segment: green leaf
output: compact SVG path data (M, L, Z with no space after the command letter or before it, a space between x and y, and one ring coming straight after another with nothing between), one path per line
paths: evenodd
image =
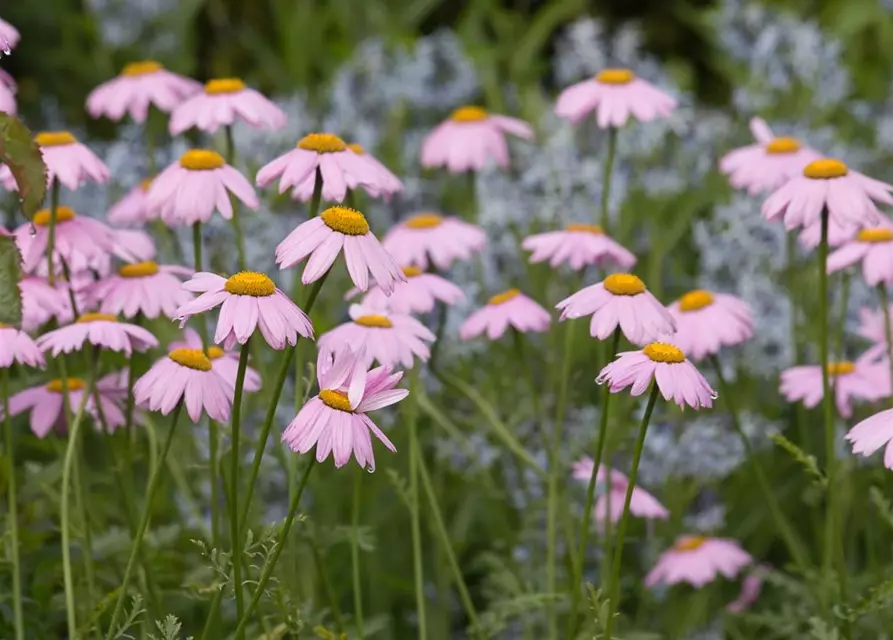
M797 461L814 480L817 484L823 488L827 486L827 478L820 470L815 456L810 455L805 452L795 444L780 434L772 434L770 437L774 443L786 451L793 459Z
M0 112L0 162L8 166L17 184L20 205L24 216L30 221L41 207L46 196L47 172L41 153L33 138L31 131L17 118Z
M21 269L21 257L13 236L0 236L0 323L20 327L22 316L22 303L19 285L22 276Z

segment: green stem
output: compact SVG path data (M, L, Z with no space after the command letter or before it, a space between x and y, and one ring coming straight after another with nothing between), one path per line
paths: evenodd
M891 381L893 381L893 324L891 324L891 318L889 301L885 283L878 283L877 288L878 294L882 310L884 322L884 330L885 340L887 347L887 357L891 370Z
M242 400L245 374L246 375L250 338L241 346L237 374L235 382L235 392L232 411L232 430L230 459L231 463L231 470L230 474L231 488L229 499L234 589L236 602L237 615L241 616L243 609L243 589L241 577L242 552L241 547L241 535L239 523L238 497L239 489L238 477L240 466L240 439Z
M17 516L17 496L15 474L14 447L11 416L9 406L9 368L4 368L2 372L2 389L4 416L4 423L6 454L5 456L7 469L9 522L12 568L14 619L15 636L16 640L24 640L24 626L22 610L22 595Z
M243 235L237 198L230 194L229 197L232 209L232 216L231 221L235 235L239 269L244 272L247 267ZM226 164L233 167L235 160L235 148L232 130L232 125L226 125L225 129L226 145Z
M424 591L423 562L420 522L418 484L420 451L418 439L417 424L417 407L413 394L413 389L417 373L413 371L409 377L409 397L403 406L408 430L410 453L409 467L411 526L416 604L418 620L418 639L423 640L427 637L426 601Z
M428 366L431 371L436 371L436 365L438 361L439 352L448 313L448 306L440 301L437 305L435 332L435 340L431 347L431 354L428 362Z
M219 484L220 471L219 466L219 445L220 439L219 426L215 420L209 420L209 468L211 491L211 516L212 544L214 548L220 548L221 540L219 505L220 505Z
M55 229L59 199L60 188L58 179L54 178L51 184L50 191L50 213L48 229L47 246L47 252L48 282L51 286L55 286L55 267L54 262L55 240Z
M343 633L344 625L341 612L336 595L333 589L326 570L325 563L316 541L311 538L308 542L321 583L330 607L336 628L337 633Z
M612 562L611 575L608 592L609 596L609 612L606 624L605 638L612 638L611 632L613 628L615 615L619 608L619 584L625 536L629 518L629 511L632 494L636 484L638 470L648 426L659 392L658 384L653 380L651 391L635 445L633 461L626 493L623 512L618 527L617 544Z
M364 638L363 623L362 590L360 563L359 536L359 524L362 499L362 475L365 471L361 468L356 468L353 483L352 514L351 556L354 609L354 621L357 635L360 639ZM424 618L423 610L420 614L420 620ZM415 534L413 534L413 544L415 549Z
M211 603L208 618L207 618L201 635L199 640L212 640L213 636L214 621L218 616L223 593L223 587L217 589Z
M538 424L542 416L539 396L539 389L536 382L534 369L531 363L526 356L526 352L524 344L524 336L512 326L511 330L513 341L513 345L515 349L519 363L524 370L526 379L530 390L532 404L533 404L534 419Z
M607 156L604 167L600 208L601 225L607 234L609 227L609 205L611 186L612 173L616 150L617 128L612 126L608 131L608 145Z

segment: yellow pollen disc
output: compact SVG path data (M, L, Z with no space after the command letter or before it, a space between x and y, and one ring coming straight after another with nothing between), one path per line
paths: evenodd
M387 317L379 315L364 315L355 319L354 323L364 327L379 328L392 328L393 326L392 322Z
M143 192L148 192L149 188L150 188L152 183L152 179L151 178L147 178L143 180L142 180L140 184L140 187Z
M766 146L766 151L771 154L782 154L793 153L797 151L801 148L801 144L797 139L789 137L778 137L769 142Z
M117 318L114 314L94 313L87 313L82 315L77 319L77 323L87 323L100 321L107 322L117 322Z
M67 378L67 386L69 391L80 391L86 386L83 380L76 378ZM63 381L60 379L52 379L45 387L47 391L58 393L63 393Z
M598 225L584 224L573 223L566 226L566 231L573 232L583 232L595 235L603 235L604 231L602 227Z
M868 243L879 243L893 241L893 229L887 228L873 228L860 230L857 236L857 241Z
M635 78L635 74L631 71L627 69L605 69L596 76L596 81L603 84L618 85L630 84Z
M477 122L485 120L488 116L488 112L483 108L475 106L465 106L457 108L451 115L450 119L456 122Z
M326 133L311 133L300 140L297 145L298 148L319 153L333 153L345 151L348 147L346 143L337 135Z
M358 155L365 155L365 150L363 146L357 143L351 143L346 146L353 152Z
M59 206L56 210L55 220L57 224L61 222L69 221L75 218L76 216L75 212L69 207L65 206ZM37 212L33 217L33 223L42 226L47 226L50 224L51 214L51 209L44 209Z
M698 549L706 542L706 538L698 536L693 536L684 538L674 545L674 549L677 551L693 551Z
M231 276L226 282L224 287L227 292L234 295L260 297L272 296L275 292L275 284L266 274L248 271L242 271Z
M224 158L219 154L211 150L199 149L193 149L183 154L180 159L180 166L188 170L195 171L203 171L219 169L223 167L225 163Z
M679 305L680 311L687 312L699 310L711 305L714 301L714 297L710 292L703 290L694 290L687 293L680 298Z
M35 141L39 147L61 146L75 144L77 141L75 137L70 133L66 131L60 131L56 132L40 132L35 137Z
M185 348L172 350L168 355L169 359L182 366L200 371L210 371L212 367L210 359L199 349L192 349Z
M435 214L421 214L411 217L403 223L403 226L412 229L425 229L437 227L442 224L443 220L442 216Z
M825 158L811 162L803 170L803 175L808 178L813 179L831 179L843 177L848 174L848 168L844 163L838 160Z
M319 398L330 408L346 412L352 412L347 395L339 391L326 389L320 391Z
M845 361L840 362L832 362L827 365L828 374L831 376L839 376L853 373L856 368L854 362Z
M681 363L685 361L685 356L683 352L675 346L664 343L655 342L645 346L642 351L648 358L654 362L665 363Z
M211 360L215 360L224 357L225 353L223 349L217 346L210 346L207 350L207 357Z
M151 261L145 261L132 264L125 265L119 268L119 276L126 278L137 278L151 276L157 274L159 270L157 262Z
M164 67L158 62L150 60L142 61L130 63L124 66L121 75L131 77L153 73L164 69Z
M325 224L334 231L350 236L359 236L368 234L371 231L369 225L364 215L359 211L348 207L338 206L334 206L323 211L320 216Z
M636 276L631 274L613 274L606 277L603 283L606 290L614 295L621 295L632 296L641 294L646 291L646 287L642 280Z
M208 81L205 85L205 93L209 95L215 95L235 93L242 91L246 88L244 82L237 78L224 78L220 79L215 79Z
M403 273L407 278L416 277L423 273L422 269L414 266L407 266L402 268Z
M520 295L520 290L513 288L491 297L488 301L488 305L493 306L497 306L505 303Z

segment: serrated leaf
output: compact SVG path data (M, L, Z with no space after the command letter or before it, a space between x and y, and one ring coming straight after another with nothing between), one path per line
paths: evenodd
M22 303L19 285L22 276L21 269L21 256L14 238L10 236L0 236L0 323L16 327L20 326L22 318Z
M8 166L16 182L22 214L29 220L40 209L45 199L47 187L47 170L41 153L33 138L31 131L17 118L8 114L0 113L0 162Z
M773 442L787 452L792 458L798 462L820 487L825 488L827 485L827 478L820 470L815 456L808 454L791 441L780 434L770 434L770 438Z

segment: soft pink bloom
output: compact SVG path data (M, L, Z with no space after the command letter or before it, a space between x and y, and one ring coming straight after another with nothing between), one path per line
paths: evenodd
M195 81L169 71L153 60L127 64L118 76L100 85L89 94L86 105L88 113L94 118L105 116L114 121L120 121L126 113L137 123L145 122L151 104L164 113L169 113L187 97L201 90L201 84Z
M828 245L831 247L838 247L852 240L859 230L858 226L848 224L842 225L834 218L829 218L828 225ZM807 250L813 250L819 246L821 239L821 219L819 221L802 228L798 235L798 240L801 247Z
M730 613L741 613L751 608L761 594L763 584L768 568L764 566L756 566L742 581L739 596L733 601L726 606L726 611Z
M56 209L56 221L54 227L54 266L57 270L61 268L60 259L65 261L72 273L86 270L107 258L114 248L114 235L113 230L98 220L85 216L80 216L68 207L61 206ZM46 208L36 213L33 218L33 228L31 223L26 223L17 228L15 232L17 242L22 254L23 268L27 271L33 271L39 267L46 257L49 234L50 210ZM32 236L32 229L36 230L36 234Z
M121 260L128 262L142 262L154 259L156 252L154 241L148 233L140 229L113 229L113 240L112 253Z
M465 106L456 109L448 119L437 126L423 141L421 152L421 163L423 167L446 167L451 173L460 173L470 170L481 171L492 158L501 168L507 168L509 164L509 153L505 135L509 134L525 139L532 139L534 135L533 128L523 120L499 115L492 115L480 107Z
M97 305L101 313L116 315L121 315L126 318L134 318L141 314L151 320L162 314L168 318L173 319L178 308L193 299L189 292L181 288L181 281L178 276L190 276L194 271L185 267L170 265L159 265L154 262L141 262L122 266L115 275L108 276L89 287L87 295L91 305Z
M458 329L461 340L470 340L485 332L490 340L499 339L509 327L521 333L531 332L544 332L548 330L551 320L549 312L530 298L521 293L518 289L511 289L490 298L485 306L471 314Z
M878 400L891 394L889 366L883 362L872 362L873 355L867 352L854 362L845 361L828 363L828 369L838 411L846 419L852 415L852 399L860 399L870 401ZM801 401L808 409L817 406L823 398L822 370L820 365L805 365L788 368L781 373L780 391L789 402Z
M391 366L399 364L406 368L412 368L415 357L426 362L430 356L428 344L435 340L434 334L418 321L409 315L375 309L368 309L355 304L350 306L349 313L351 321L340 325L320 336L318 343L320 352L333 353L343 345L349 345L359 354L365 354L369 361L375 361L384 366Z
M43 368L45 364L42 353L34 341L26 332L7 325L0 324L0 368L7 369L14 363L26 366Z
M686 582L696 588L700 588L713 581L720 575L732 580L744 567L753 563L753 558L741 548L737 542L727 539L693 536L680 536L674 546L662 554L654 567L645 577L645 586L652 587L661 584L671 585Z
M766 122L760 118L751 118L750 129L757 143L733 150L720 159L719 167L721 172L729 176L730 185L738 189L746 189L749 195L775 190L793 177L802 175L803 169L811 162L822 157L819 153L808 147L802 146L798 140L788 137L775 137Z
M294 452L305 454L316 445L316 460L322 462L332 453L336 467L340 468L349 462L352 454L361 468L374 471L375 463L370 432L392 452L396 452L394 445L366 414L399 402L408 395L408 390L395 388L402 377L402 372L393 373L390 367L379 367L367 372L364 359L346 348L333 353L320 352L317 367L317 376L320 392L308 401L284 431L282 438Z
M676 323L669 311L648 291L641 279L631 274L612 274L599 283L584 288L558 303L555 307L562 311L560 320L575 319L591 315L590 334L603 341L618 327L632 344L640 345L655 340L661 335L675 333Z
M152 180L146 179L133 188L108 211L107 218L110 223L118 225L141 225L148 221L157 219L157 212L149 209L148 192Z
M403 191L404 185L398 178L379 161L368 153L359 144L347 144L348 150L354 153L362 163L366 165L366 169L363 173L364 183L349 172L345 172L344 176L348 188L352 190L362 187L371 197L388 199L395 194ZM292 198L305 202L311 201L316 181L316 172L314 171L306 176L303 181L292 189ZM332 200L342 201L340 199L332 198Z
M893 283L893 225L888 221L877 227L861 229L851 241L829 255L827 259L827 272L831 273L853 265L861 261L863 277L868 285L873 286L883 283L887 285Z
M294 149L278 157L260 169L256 177L256 185L264 187L279 179L279 194L294 186L296 198L309 200L314 190L317 172L322 180L321 198L331 201L341 202L345 199L348 188L354 189L359 185L367 186L375 190L379 189L382 178L380 172L365 160L353 152L343 140L336 135L324 133L312 133L300 140Z
M278 130L285 126L286 114L272 102L255 90L246 87L242 81L234 78L212 80L206 83L203 91L176 106L171 115L169 130L172 135L177 135L193 127L212 134L223 126L230 126L240 120L257 129Z
M147 194L149 211L157 211L163 221L170 226L190 226L197 222L207 223L216 210L224 219L231 219L234 213L230 196L234 196L250 209L255 210L259 207L258 197L250 183L236 169L225 163L223 157L211 150L194 149L185 153L152 181Z
M233 393L233 387L213 369L211 362L201 350L187 349L176 349L156 362L133 386L134 399L137 404L147 406L149 410L167 415L176 407L179 402L183 401L187 412L193 422L199 422L203 408L211 419L223 422L229 419Z
M862 226L879 224L882 218L874 203L893 204L892 186L851 170L840 161L828 158L815 160L807 165L800 175L792 178L771 194L761 207L765 219L772 221L781 216L786 229L791 230L801 227L808 227L820 221L823 210L827 209L829 218L834 220L841 226Z
M0 52L4 53L8 55L13 48L18 44L20 37L18 30L6 21L0 19Z
M35 138L47 169L47 182L48 188L55 179L69 189L74 191L84 182L103 184L110 178L109 169L89 148L82 144L68 131L38 133ZM7 190L17 190L17 184L8 167L4 165L0 169L0 181Z
M529 236L523 240L522 246L525 250L532 251L530 262L535 264L548 260L550 267L555 268L566 262L573 270L578 271L590 265L601 267L611 264L621 269L631 269L636 263L636 256L605 234L600 226L585 224L571 224L564 229Z
M225 380L234 390L238 372L238 363L240 355L238 351L227 351L217 346L209 346L207 350L207 356L211 362L213 370ZM183 340L170 343L168 347L169 352L178 349L202 349L202 343L201 338L195 330L187 327L183 332ZM246 370L243 386L244 392L257 392L261 386L261 378L259 373L249 366Z
M88 313L80 316L76 322L47 333L37 338L37 343L43 352L51 351L53 358L62 353L69 353L80 350L86 342L98 347L121 353L129 356L133 350L141 352L157 346L159 342L148 330L136 325L118 322L115 316L107 314Z
M22 328L30 333L54 317L61 324L70 322L73 318L68 292L68 284L60 281L54 286L49 285L45 277L35 276L26 276L18 283L22 296Z
M0 78L0 113L4 113L14 115L17 113L17 109L15 97L15 88L4 82Z
M369 308L390 310L396 313L405 314L427 313L433 310L438 301L446 305L452 305L465 299L465 295L459 287L437 274L422 272L418 267L404 267L403 272L408 280L396 283L393 291L389 297L376 285L372 285L362 300L362 305ZM344 297L349 300L360 293L358 289L353 289Z
M687 293L667 308L676 322L677 331L673 337L673 342L693 360L698 361L708 356L717 354L722 346L734 346L750 339L753 335L754 323L750 309L744 301L732 295L698 290L694 290Z
M595 112L598 128L620 127L625 125L630 116L642 122L647 122L659 117L667 117L677 106L676 100L651 84L636 77L632 71L625 69L607 69L592 78L567 87L559 96L555 106L555 114L575 124L581 122L590 112Z
M486 234L482 228L464 221L456 217L446 217L432 213L422 213L410 217L388 231L381 243L399 264L418 267L424 270L429 268L429 263L439 270L447 270L455 260L468 260L473 254L482 252L487 243Z
M343 248L347 269L352 281L359 290L364 292L368 289L370 272L380 288L388 295L393 291L395 283L406 279L398 265L372 233L364 215L359 211L346 207L336 206L323 211L320 215L301 224L288 235L276 248L276 261L281 269L290 268L310 256L302 275L302 283L306 285L316 281L327 272Z
M597 384L608 383L611 392L616 393L629 386L631 396L638 396L647 392L653 380L666 401L672 401L684 409L686 405L695 409L712 407L713 401L718 396L694 365L686 359L684 352L673 344L664 341L650 343L640 350L617 353L617 359L605 366L596 379Z
M214 341L229 350L237 342L244 345L258 328L266 341L273 349L282 349L289 345L295 346L299 336L313 340L313 326L306 314L264 274L245 271L236 274L227 279L212 273L200 272L183 284L183 289L202 294L178 308L174 316L182 328L191 316L206 312L221 305Z
M609 469L610 473L606 474L603 464L598 470L596 481L603 485L606 481L606 475L611 475L607 492L598 498L594 507L594 514L597 524L603 525L608 514L612 523L618 522L622 515L628 483L628 479L626 475L614 469ZM637 486L633 488L630 505L630 515L646 519L668 519L669 513L652 494ZM586 457L573 464L573 477L587 483L590 479L594 463L591 458Z
M859 310L860 324L857 334L875 343L862 356L868 361L874 361L884 357L888 350L884 323L885 319L882 309L871 309L864 307ZM890 305L889 310L891 319L893 319L893 305Z
M853 454L860 454L867 457L872 455L887 444L884 455L884 466L889 469L893 469L893 409L887 409L873 415L858 423L846 434L845 439L853 445Z

